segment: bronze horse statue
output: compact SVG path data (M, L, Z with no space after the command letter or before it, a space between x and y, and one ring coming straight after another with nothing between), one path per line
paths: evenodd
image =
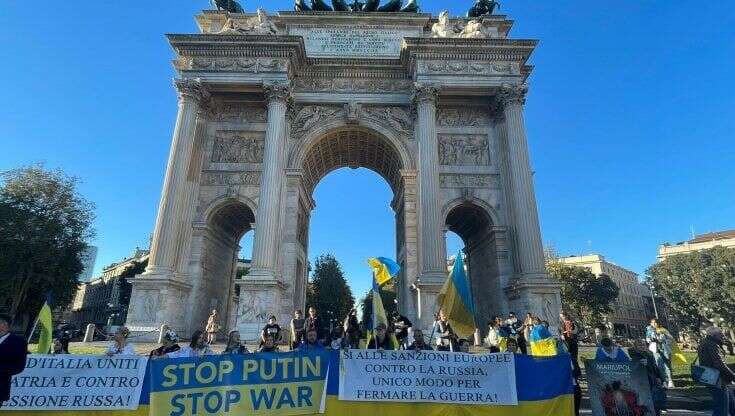
M232 13L244 13L243 7L235 0L210 0L210 4L214 5L218 10L223 10Z

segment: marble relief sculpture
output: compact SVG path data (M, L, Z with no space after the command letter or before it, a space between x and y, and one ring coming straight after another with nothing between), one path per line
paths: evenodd
M274 23L270 20L267 14L263 8L258 8L256 17L244 21L240 19L228 19L222 29L218 34L245 34L268 35L273 35L278 33L278 30Z

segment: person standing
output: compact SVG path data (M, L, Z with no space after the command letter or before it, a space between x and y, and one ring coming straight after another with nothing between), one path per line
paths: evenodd
M444 310L440 308L438 318L435 322L437 334L437 351L457 351L457 336L453 330Z
M641 339L636 339L633 344L633 347L629 348L628 352L632 362L636 363L640 363L642 367L646 369L648 380L656 415L660 415L662 410L666 409L666 393L662 383L662 378L654 356L647 348L647 344L645 340Z
M113 342L108 348L105 354L109 356L122 355L134 355L135 351L132 345L128 343L127 339L128 339L130 332L127 327L122 326L118 328L113 337Z
M319 340L317 331L313 329L309 329L306 333L306 337L305 341L301 343L298 349L299 351L320 350L324 350L324 346Z
M407 341L409 333L409 329L413 326L412 322L406 317L400 314L398 311L394 311L392 319L394 329L396 338L398 341L400 348L405 348L407 345Z
M646 340L649 344L649 350L653 353L662 376L665 385L669 388L674 388L672 373L672 361L673 344L675 341L668 331L661 327L656 319L651 319L649 325L646 329Z
M276 342L274 338L269 336L268 338L267 336L258 350L258 352L279 352Z
M484 343L488 346L490 353L496 353L500 352L500 348L499 327L497 318L495 318L488 322L488 335L484 338Z
M306 333L307 333L311 330L315 331L317 335L317 339L321 339L321 330L322 330L320 318L317 315L317 310L313 307L309 307L308 312L309 316L306 318L304 326Z
M291 340L291 349L296 350L305 338L305 320L301 309L294 310L294 316L290 322Z
M519 320L514 312L510 312L509 317L506 321L506 323L510 329L512 338L515 338L518 349L520 349L520 353L525 354L527 353L527 345L524 332L524 327L523 323Z
M701 366L712 368L719 371L719 380L715 386L706 385L712 397L713 401L713 416L735 416L735 395L732 389L735 382L735 372L726 365L724 358L724 352L722 347L724 343L724 336L720 328L713 326L708 328L707 327L705 339L700 343L697 353L698 361Z
M356 349L359 345L359 341L361 332L357 318L357 310L353 308L345 319L343 323L343 330L344 332L343 336L350 348Z
M12 320L10 316L5 314L0 314L0 407L2 407L2 403L10 399L11 383L12 376L20 373L25 369L27 354L28 354L26 341L21 337L11 333L10 328L12 324Z
M565 312L560 313L561 329L561 338L565 345L567 350L571 356L573 365L575 370L579 368L578 357L578 330L576 324Z
M166 354L167 358L202 357L208 355L213 355L213 352L209 346L205 341L205 335L203 331L197 330L192 334L189 346L184 347L177 351Z
M206 343L211 345L215 343L217 338L217 334L220 329L219 319L217 309L211 311L212 312L208 318L207 323L205 329L207 336Z
M597 348L595 359L596 361L605 362L628 362L631 360L624 351L616 345L612 339L608 337L604 337L601 342L601 346Z
M392 341L387 333L387 326L382 323L378 323L375 329L374 336L370 340L366 349L389 350L394 350L394 346Z

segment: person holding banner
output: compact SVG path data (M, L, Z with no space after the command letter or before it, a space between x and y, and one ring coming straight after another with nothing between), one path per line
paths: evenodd
M375 329L375 336L371 338L368 344L367 349L387 350L394 350L394 346L392 340L387 334L387 329L386 325L382 323L378 323Z
M279 352L279 351L275 338L268 336L263 342L259 349L258 348L258 352Z
M232 355L242 355L250 353L245 345L242 345L239 331L235 330L231 330L228 335L226 347L222 354L225 355L229 354Z
M434 350L429 344L425 342L424 338L423 333L420 329L416 329L413 333L414 342L406 349L416 351L429 350Z
M206 355L213 355L213 352L205 341L204 335L205 337L204 331L198 330L192 334L189 346L184 347L177 351L166 354L166 357L171 358L198 357L202 357Z
M349 347L354 349L358 348L361 330L357 318L357 310L352 308L343 323L343 341L349 344Z
M499 318L496 317L488 322L488 335L485 337L484 342L488 347L491 353L496 353L500 352L499 321L498 323Z
M302 342L298 349L299 351L320 350L324 349L323 344L319 340L317 331L312 328L307 330L306 334L306 338L304 342Z
M308 331L312 330L316 331L317 339L321 339L321 336L320 336L322 329L320 318L318 318L316 309L313 307L309 307L308 312L309 316L306 318L304 326L306 335Z
M175 352L180 350L180 346L178 344L179 339L177 333L170 329L167 329L163 336L162 341L162 345L156 349L152 350L149 355L149 358L156 358L165 357L169 353Z
M10 331L12 320L10 316L5 314L0 314L0 407L2 407L2 403L10 399L10 388L12 376L21 373L24 369L26 364L27 350L27 343L23 338L13 334Z
M271 315L268 320L268 322L261 331L261 343L263 343L267 337L272 337L276 342L279 338L281 327L277 324L277 320L275 315Z
M113 342L108 348L106 352L106 356L125 355L136 355L135 351L132 345L127 342L127 339L130 333L129 329L123 326L118 328L113 337Z
M407 345L407 341L409 333L409 329L413 327L412 322L406 317L402 315L397 311L393 312L392 320L396 338L401 348L405 348Z
M52 347L52 354L55 355L60 355L69 354L68 347L68 342L65 346L64 344L60 339L56 338L53 342Z
M643 368L645 368L648 377L648 381L651 392L654 408L656 415L660 415L662 410L666 409L666 392L662 385L663 381L654 356L648 349L646 341L642 339L635 339L633 347L629 348L628 353L633 363L640 363Z
M601 340L601 346L597 350L595 360L605 362L629 362L631 361L627 354L623 350L617 346L611 338L606 337Z

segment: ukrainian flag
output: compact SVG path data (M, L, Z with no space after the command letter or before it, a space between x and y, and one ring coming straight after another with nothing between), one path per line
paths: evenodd
M551 334L549 330L543 325L539 324L534 326L529 335L529 341L531 349L531 355L536 356L544 356L542 357L554 356L558 354L556 339Z
M36 323L36 327L40 329L37 351L38 354L47 354L51 351L53 331L51 304L50 295L47 295L47 298L40 311Z
M688 364L688 360L679 347L677 343L674 338L667 329L659 326L656 330L657 333L662 334L669 338L672 346L672 361L683 365Z
M454 265L449 277L442 288L437 298L437 302L444 311L454 331L459 337L468 339L473 336L476 327L475 322L475 310L468 279L466 275L461 252L455 258Z
M379 286L384 284L397 275L400 271L400 266L393 260L383 257L368 258L368 264L373 268L374 274L374 279Z

